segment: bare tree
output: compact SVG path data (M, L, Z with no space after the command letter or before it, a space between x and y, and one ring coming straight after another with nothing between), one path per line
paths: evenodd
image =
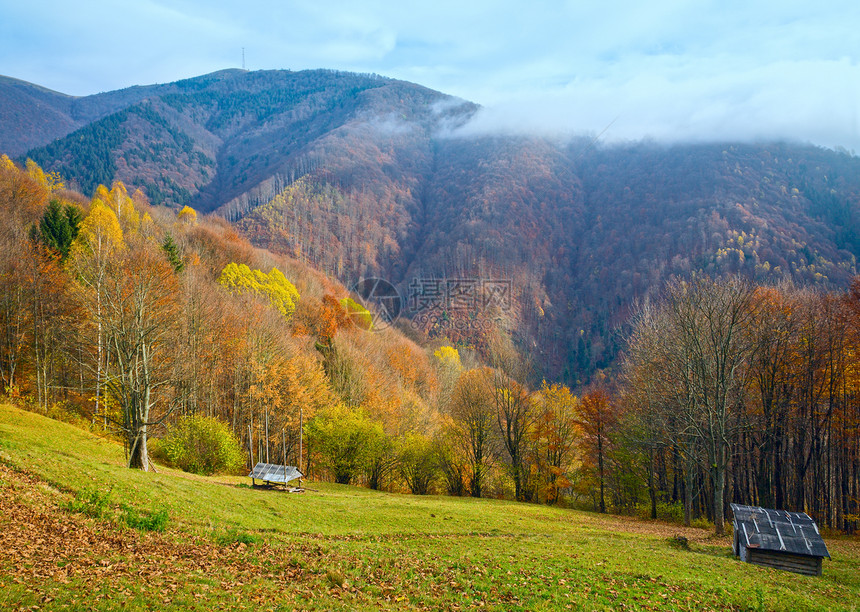
M743 404L743 396L749 370L746 366L753 356L755 347L747 331L753 315L753 287L736 276L722 281L703 277L688 283L677 281L670 284L666 306L671 322L672 339L676 347L672 367L680 375L691 395L693 412L689 423L703 447L714 494L713 505L715 531L719 536L725 532L724 497L727 466L730 460L730 450L735 431L741 422L736 416Z
M176 343L176 329L180 306L178 282L171 267L161 253L156 252L148 245L141 243L134 245L109 267L104 289L102 308L102 326L110 359L110 366L105 375L107 388L120 407L121 417L120 425L125 436L129 467L148 471L147 439L149 428L163 419L170 410L165 406L157 419L153 410L160 392L173 380L172 365L178 357ZM162 403L167 401L166 394L161 392Z
M470 492L473 497L479 497L483 495L488 464L495 454L494 438L495 408L494 399L485 382L494 375L486 367L465 372L458 381L454 391L451 406L451 415L457 427L460 439L467 452L471 469Z
M783 467L783 449L793 387L794 374L791 365L796 350L797 336L797 320L792 314L794 306L786 296L791 288L784 286L780 288L758 288L755 297L756 307L749 332L756 343L756 357L750 363L751 386L759 405L751 435L758 450L758 462L756 478L757 495L761 504L770 507L781 508L785 506Z
M662 419L665 430L683 456L685 467L685 523L690 519L693 467L696 460L703 460L713 487L713 509L716 534L724 533L724 498L727 467L730 461L732 444L738 430L747 424L739 417L744 401L744 394L750 372L748 365L755 353L756 346L749 331L754 315L754 289L738 277L714 280L702 276L689 282L675 280L670 283L664 303L640 312L630 344L630 365L646 370L645 375L634 376L636 380L648 380L650 385L648 401L656 405L655 415Z
M648 302L639 309L635 318L633 333L629 339L625 365L625 376L628 386L632 391L627 394L639 409L646 412L644 419L653 426L642 430L642 434L654 436L644 443L656 445L660 436L665 436L682 463L683 487L684 524L690 526L692 518L693 484L699 442L692 424L695 411L695 404L690 384L690 360L679 358L677 354L678 348L672 333L672 321L668 308ZM652 515L656 513L656 500L652 500Z
M535 493L528 482L530 471L526 465L528 434L535 422L536 412L525 382L530 374L528 365L506 336L498 335L490 344L490 361L493 368L484 372L492 375L486 382L492 394L496 411L496 419L501 440L510 460L509 469L515 486L515 498L520 501L530 501Z

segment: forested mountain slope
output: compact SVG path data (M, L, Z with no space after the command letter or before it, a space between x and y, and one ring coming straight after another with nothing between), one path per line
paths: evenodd
M664 504L689 522L704 515L723 533L727 501L810 512L823 526L852 532L858 515L858 382L857 160L846 154L783 144L595 147L592 142L503 137L463 138L441 124L464 117L434 102L419 121L355 112L303 148L294 175L277 173L222 209L261 250L220 216L151 205L142 188L131 191L120 181L96 187L92 197L66 189L59 172L0 156L0 377L5 395L43 412L82 420L125 441L128 467L147 468L149 435L160 436L152 454L190 470L203 463L183 460L183 448L198 448L194 436L173 444L191 420L207 417L231 448L221 469L239 469L244 447L256 458L291 460L319 477L381 489L500 497L554 503L564 499L635 512L648 500L652 519ZM378 297L378 313L400 314L394 329L358 302L329 272L346 281L378 274L399 283L401 303L379 282L365 282L358 294ZM382 106L431 92L389 82L357 93ZM153 109L164 100L135 105L119 112L182 133ZM638 299L651 300L634 318L631 307Z
M308 261L349 285L368 275L391 279L407 304L402 321L430 336L445 336L465 344L481 344L482 318L509 328L547 376L575 383L612 364L619 347L618 328L626 322L633 302L655 292L669 276L702 270L714 274L739 272L763 283L785 279L842 289L855 273L860 239L860 158L797 143L599 146L588 140L557 140L509 136L468 136L457 130L478 109L475 105L411 84L375 76L322 71L229 71L168 84L69 100L51 94L44 116L55 123L58 135L73 118L80 129L28 154L48 171L56 171L86 192L117 179L143 190L153 203L216 211L239 227L255 244ZM511 299L482 308L495 281L508 283ZM11 151L24 151L21 139L9 145ZM451 291L465 291L468 299L452 299ZM0 95L11 100L8 86Z
M150 97L177 89L172 85L134 86L126 89L83 97L74 97L12 78L0 76L0 127L0 148L5 154L20 155L35 147L44 146L78 129L128 106Z
M206 212L227 204L237 211L259 203L275 194L269 183L282 184L320 165L326 154L325 142L333 134L347 136L351 124L370 125L382 132L400 131L400 124L427 127L445 120L444 101L457 107L468 114L475 106L414 85L372 75L358 75L324 70L297 72L228 70L161 86L139 87L82 98L52 99L45 109L80 128L26 154L49 170L59 172L84 192L91 192L97 184L121 180L136 187L145 187L153 203L179 206L188 204ZM19 141L6 146L20 153L26 132L12 118L8 132L19 134ZM2 96L11 99L13 87Z

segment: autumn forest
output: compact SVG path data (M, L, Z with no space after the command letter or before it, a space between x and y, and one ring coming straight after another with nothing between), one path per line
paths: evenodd
M603 145L591 137L556 139L463 132L478 106L410 83L335 71L227 71L177 82L73 98L10 79L0 79L0 94L21 120L0 134L9 155L0 160L0 389L10 402L123 442L128 467L146 470L165 464L194 473L243 473L252 460L299 466L309 478L402 493L499 498L708 525L723 533L730 502L805 511L826 528L854 534L860 523L860 161L851 153L795 144ZM395 316L354 288L367 279L384 279L399 300Z
M860 280L844 292L825 292L787 284L757 285L738 275L714 278L701 274L671 281L657 297L636 307L618 364L578 390L540 378L528 357L502 326L486 329L477 341L423 336L410 326L374 329L371 314L350 298L345 288L300 261L254 248L223 220L151 205L141 190L129 194L122 182L97 187L91 199L66 189L62 178L29 161L23 168L3 156L0 176L3 253L0 263L0 371L6 396L22 405L123 439L129 466L147 470L151 460L181 462L170 433L216 421L234 454L188 470L243 469L250 451L258 459L301 465L310 477L386 490L509 498L540 503L573 503L604 511L711 520L721 532L728 501L807 510L824 525L851 532L857 528L860 488ZM300 422L304 431L302 457L298 457Z

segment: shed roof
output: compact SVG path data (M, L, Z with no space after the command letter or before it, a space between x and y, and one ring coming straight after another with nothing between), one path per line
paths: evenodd
M304 476L295 466L286 466L275 464L270 464L261 462L256 464L249 476L249 477L267 482L280 483L286 484L290 481Z
M735 504L730 504L734 517L734 527L739 533L739 541L744 547L819 557L830 557L829 553L816 525L812 518L805 513L792 512Z

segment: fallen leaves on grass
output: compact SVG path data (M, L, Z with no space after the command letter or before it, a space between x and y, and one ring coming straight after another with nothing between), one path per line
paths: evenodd
M103 591L106 583L124 584L123 577L140 584L142 589L158 594L163 602L185 585L176 581L176 576L196 576L202 580L223 577L217 587L227 593L261 577L261 566L248 560L244 543L223 547L198 539L182 539L170 534L141 533L136 530L122 528L110 522L86 518L80 515L62 511L58 504L32 476L14 471L0 463L0 477L6 486L0 487L0 565L6 578L40 595L42 600L52 596L41 591L48 582L66 584L73 581L85 590L106 597L127 597L132 594L120 588L114 593ZM263 576L283 584L301 577L302 569L286 564L268 566ZM258 555L272 561L281 558L291 550L282 546L275 551L262 544ZM205 591L210 588L204 582L194 588Z

